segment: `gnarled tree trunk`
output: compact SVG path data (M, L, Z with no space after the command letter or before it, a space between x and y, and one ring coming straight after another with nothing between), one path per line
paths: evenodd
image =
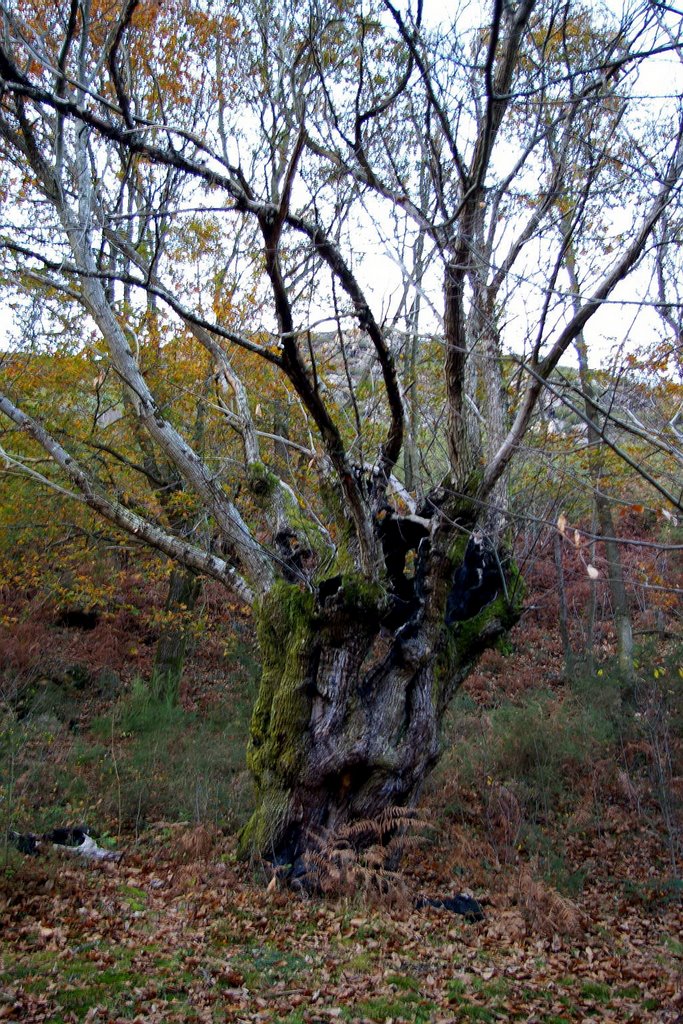
M481 651L514 622L522 593L508 559L501 574L497 557L464 533L455 541L445 535L420 544L415 577L409 582L413 596L399 607L386 599L386 592L353 574L326 580L315 593L279 582L262 602L257 616L264 671L252 722L248 760L257 784L258 807L241 835L241 853L256 852L277 865L291 865L295 875L306 870L303 858L311 830L336 828L348 822L376 817L389 806L413 806L425 779L439 756L440 726L447 703Z

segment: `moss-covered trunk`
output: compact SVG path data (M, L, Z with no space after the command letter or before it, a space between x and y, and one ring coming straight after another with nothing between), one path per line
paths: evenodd
M409 806L415 803L425 777L438 759L440 725L446 705L481 650L512 623L517 605L502 577L481 608L453 596L459 590L472 591L472 580L465 580L465 543L453 547L449 555L423 558L420 599L412 615L398 628L388 627L387 592L367 585L353 574L326 581L315 594L288 583L279 583L262 603L257 616L264 671L252 722L248 759L257 787L257 808L241 836L241 854L257 853L275 864L290 864L298 874L311 831L324 827L332 829L350 821L374 817L391 805Z

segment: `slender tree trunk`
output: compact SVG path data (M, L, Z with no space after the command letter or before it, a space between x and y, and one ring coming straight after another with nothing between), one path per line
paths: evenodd
M290 422L289 408L286 403L279 397L275 397L273 404L273 432L277 437L284 439L274 441L274 469L281 479L291 478L290 455L286 442L289 438Z
M614 522L609 502L600 491L596 488L595 499L598 520L605 547L606 560L609 577L609 588L614 619L617 647L617 654L620 673L623 680L630 685L634 679L634 656L632 622L624 579L623 568L619 547L614 538Z
M407 345L404 372L404 391L407 410L403 457L405 484L408 491L419 489L418 456L417 438L419 418L418 361L420 316L421 312L423 279L425 271L424 257L425 233L420 229L413 248L413 277L415 293L407 318ZM420 195L425 192L425 170L423 166L421 172Z
M630 686L634 679L632 623L619 545L615 540L615 528L610 504L602 486L602 459L604 451L604 444L602 439L600 414L595 403L595 396L588 365L587 348L584 335L582 330L574 341L579 363L579 375L584 398L584 409L588 429L589 453L589 470L593 485L594 503L599 530L604 541L608 576L608 582L615 628L619 669L623 680ZM570 243L565 259L571 286L574 296L574 309L579 307L579 283L575 265L574 250Z
M594 402L594 394L587 364L587 354L584 340L582 335L577 341L576 346L579 357L579 370L584 399L585 414L588 424L588 437L591 448L589 455L589 469L593 485L593 497L597 523L604 543L608 577L608 583L615 629L619 670L624 681L630 684L634 679L632 623L619 546L615 539L615 525L609 500L603 490L601 469L603 444L600 433L599 415Z
M407 408L406 431L403 456L405 486L409 492L418 489L418 468L417 445L418 411L417 357L419 341L419 322L420 296L416 295L409 316L409 324L404 371L404 391Z
M174 705L178 703L180 686L188 644L188 614L193 611L201 590L201 581L195 574L176 565L171 573L165 611L175 617L163 629L157 643L150 687L154 698Z
M556 570L559 605L559 624L564 656L564 671L565 679L570 679L574 666L574 657L569 630L566 592L562 552L562 537L559 531L555 531L554 538L554 558Z
M586 614L585 643L585 658L588 671L593 673L595 658L595 626L597 609L598 587L597 580L590 578L590 594ZM596 541L592 539L589 550L590 564L595 564ZM594 506L591 529L594 535L597 529L597 514Z

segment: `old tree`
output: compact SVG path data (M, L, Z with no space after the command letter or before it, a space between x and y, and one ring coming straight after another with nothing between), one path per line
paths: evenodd
M648 61L678 60L677 16L645 1L616 16L576 3L494 0L475 24L471 5L451 22L428 23L421 8L377 4L119 0L2 3L0 111L3 280L6 308L15 310L1 362L4 463L44 487L61 488L132 537L173 559L187 580L208 575L254 608L263 667L248 755L258 802L241 844L279 863L298 864L311 831L413 803L439 752L439 725L449 700L483 648L516 621L522 590L508 544L507 479L546 379L607 300L646 301L649 274L634 271L648 259L654 230L676 195L681 173L681 113L674 101L648 104L642 95ZM79 394L71 403L27 381L68 351L85 367ZM511 385L505 343L518 354ZM583 275L566 276L568 253Z

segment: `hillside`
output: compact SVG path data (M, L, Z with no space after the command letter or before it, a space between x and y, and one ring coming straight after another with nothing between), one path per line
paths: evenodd
M86 822L104 845L125 852L121 864L87 865L57 852L30 859L6 849L0 901L3 921L0 956L6 984L0 999L0 1018L25 1022L51 1021L379 1021L679 1021L683 1012L680 996L683 918L680 875L681 740L683 663L674 638L678 609L670 603L639 613L643 639L637 703L630 707L611 668L612 637L606 608L595 666L566 679L557 628L557 593L552 562L542 551L528 571L527 611L503 648L488 652L457 698L444 729L444 756L423 797L399 874L381 853L351 854L346 834L321 836L323 898L281 890L261 865L235 862L235 836L251 808L251 783L243 767L248 721L259 674L250 620L243 612L211 616L211 629L197 641L186 666L180 707L156 706L137 679L148 674L156 633L149 606L163 595L131 578L115 610L65 614L42 602L15 607L3 639L3 819L17 829L39 832L58 824ZM418 897L443 898L464 890L483 903L486 920L471 924L443 909L413 906ZM584 607L588 577L570 557L565 568L570 607ZM582 623L577 610L572 637L578 644Z

